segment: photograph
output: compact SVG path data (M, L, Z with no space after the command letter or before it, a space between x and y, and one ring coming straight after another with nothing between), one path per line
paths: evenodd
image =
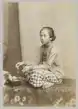
M70 2L58 2L60 1L55 2L51 2L49 1L45 2L38 1L40 2L33 1L35 2L29 1L31 2L24 2L20 1L22 2L4 2L3 5L3 37L3 43L2 41L3 47L3 87L2 85L3 93L3 106L25 106L23 107L32 106L42 106L63 107L76 107L76 67L77 51L76 47L77 47L76 39L77 31L77 5L74 1L74 3Z

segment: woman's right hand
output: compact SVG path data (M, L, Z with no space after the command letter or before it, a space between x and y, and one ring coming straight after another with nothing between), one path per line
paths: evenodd
M18 62L15 66L19 71L19 67L25 64L24 62Z

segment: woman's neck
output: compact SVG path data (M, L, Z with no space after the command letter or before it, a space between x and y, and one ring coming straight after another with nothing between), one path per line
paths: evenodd
M44 47L50 47L48 46L52 45L52 41L48 42L50 43L44 44Z

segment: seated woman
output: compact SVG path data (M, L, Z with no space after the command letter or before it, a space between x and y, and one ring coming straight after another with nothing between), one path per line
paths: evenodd
M53 43L56 38L54 32L53 28L49 27L43 27L40 31L40 38L42 45L41 47L40 62L38 65L28 65L22 62L18 62L16 65L16 67L19 71L20 68L22 68L21 70L24 75L25 75L26 79L32 86L37 87L47 88L52 86L57 83L61 83L62 81L62 77L63 79L64 74L62 70L58 56L58 53Z

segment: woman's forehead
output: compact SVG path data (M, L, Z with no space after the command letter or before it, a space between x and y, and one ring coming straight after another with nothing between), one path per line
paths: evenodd
M46 34L50 31L46 28L42 30L41 33L46 33Z

